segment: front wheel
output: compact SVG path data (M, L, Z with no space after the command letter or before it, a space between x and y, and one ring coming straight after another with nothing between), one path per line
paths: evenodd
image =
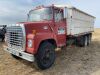
M45 69L46 69L52 66L55 60L55 52L54 45L52 45L52 44L48 42L45 42L41 44L37 54L36 55L37 64L39 68L44 70Z

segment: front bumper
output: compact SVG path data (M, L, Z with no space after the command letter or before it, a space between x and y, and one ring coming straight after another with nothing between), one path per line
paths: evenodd
M34 59L34 55L21 51L20 51L7 47L8 46L4 46L4 50L9 52L10 53L21 58L31 62L34 62L35 58Z

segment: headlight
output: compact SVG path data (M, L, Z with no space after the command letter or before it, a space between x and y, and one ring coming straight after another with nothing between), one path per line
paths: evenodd
M33 42L33 40L29 39L28 42L28 47L31 48L32 48Z

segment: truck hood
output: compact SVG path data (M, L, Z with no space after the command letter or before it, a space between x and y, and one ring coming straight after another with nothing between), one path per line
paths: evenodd
M35 31L39 33L42 32L49 32L50 30L50 26L53 26L53 23L51 21L48 21L44 22L22 22L19 24L23 24L25 28L27 34L32 33L33 30L37 30Z

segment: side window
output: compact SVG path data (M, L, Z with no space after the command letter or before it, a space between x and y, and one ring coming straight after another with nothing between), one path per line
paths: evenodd
M63 18L63 11L55 10L55 21L57 22L62 20Z

